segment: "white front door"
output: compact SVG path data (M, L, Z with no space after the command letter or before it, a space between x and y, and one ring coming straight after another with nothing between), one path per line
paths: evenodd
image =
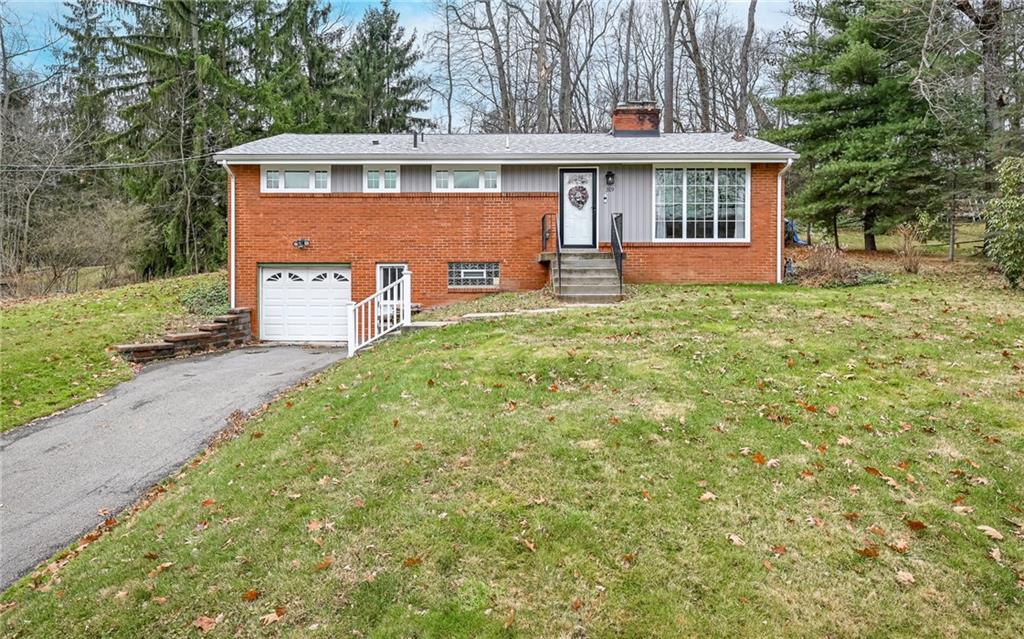
M347 339L348 304L351 300L351 267L341 265L282 265L261 267L259 272L260 284L260 302L259 315L261 339L272 341L343 341Z
M597 248L597 228L596 189L597 169L590 169L560 169L560 214L561 226L560 241L562 248Z

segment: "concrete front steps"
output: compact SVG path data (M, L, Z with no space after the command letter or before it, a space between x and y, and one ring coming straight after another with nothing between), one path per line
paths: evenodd
M549 262L551 279L554 292L563 301L575 303L613 303L621 300L618 274L613 255L607 252L562 252L560 268L557 255L552 255ZM559 284L559 274L562 278Z

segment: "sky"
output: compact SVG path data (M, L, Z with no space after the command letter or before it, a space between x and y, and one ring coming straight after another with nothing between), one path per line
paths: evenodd
M52 24L61 17L65 9L61 0L0 0L0 3L6 3L12 15L24 24L32 45L39 46L55 36L56 30ZM436 20L431 11L432 2L428 0L392 0L392 6L400 13L402 25L422 35L434 27ZM761 29L776 29L786 22L791 0L760 0L757 9L757 21ZM335 11L356 23L367 7L378 4L377 0L351 0L333 3ZM734 14L739 21L744 21L749 0L723 0L728 11ZM51 54L46 51L39 51L25 61L33 66L44 67L52 61ZM642 2L654 2L658 0L638 0Z

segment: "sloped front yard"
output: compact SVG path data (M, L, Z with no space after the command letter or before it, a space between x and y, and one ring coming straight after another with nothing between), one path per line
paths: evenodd
M179 298L195 284L214 282L220 276L212 274L160 280L140 284L21 302L6 302L0 312L0 432L91 398L131 376L131 367L106 349L113 344L141 339L158 334L191 318Z
M118 525L58 570L26 579L3 595L3 625L9 636L213 636L410 637L548 636L577 637L724 636L1013 636L1024 624L1024 473L1024 301L984 275L930 275L877 286L827 290L781 287L642 287L622 306L470 323L395 339L326 373L246 425L244 433L174 480L152 506Z

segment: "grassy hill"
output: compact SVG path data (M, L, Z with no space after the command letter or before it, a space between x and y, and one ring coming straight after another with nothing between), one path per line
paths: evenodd
M981 269L954 272L927 267L923 276L895 276L893 283L842 289L759 286L639 287L623 305L469 323L400 337L334 367L248 423L242 434L170 481L153 504L89 545L75 558L25 579L3 595L8 636L194 636L203 628L208 636L398 637L933 636L1013 636L1024 624L1024 475L1024 303Z
M198 283L211 281L220 276L213 274L159 280L127 286L5 304L0 312L0 432L86 400L130 377L133 370L119 357L105 350L112 345L161 335L166 329L186 324L192 319L179 299L183 294Z

